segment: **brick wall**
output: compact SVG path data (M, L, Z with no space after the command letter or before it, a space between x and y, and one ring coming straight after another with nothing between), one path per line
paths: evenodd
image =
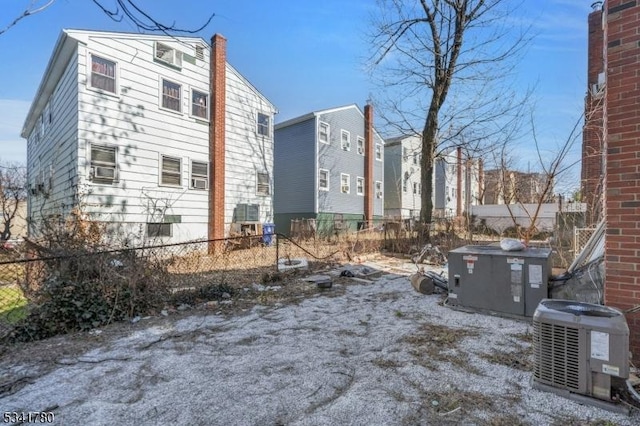
M212 51L210 57L210 88L211 94L209 144L210 162L209 222L208 227L208 235L209 239L225 238L225 225L224 221L225 205L225 137L226 93L226 38L216 33L211 40Z
M588 65L587 80L588 88L585 103L585 124L583 134L581 182L581 191L584 201L587 205L586 223L588 226L595 225L600 221L602 214L602 195L603 153L602 149L603 141L603 108L604 98L602 90L598 91L601 73L604 71L603 42L604 35L602 19L603 14L601 8L591 13L588 18Z
M606 98L604 107L606 163L604 184L605 194L604 212L606 221L605 266L606 270L605 293L605 304L625 310L640 304L640 267L638 263L640 258L640 31L640 5L638 1L620 0L609 0L604 4L606 19L604 40L605 44ZM630 345L635 361L640 363L640 313L626 315L631 332Z

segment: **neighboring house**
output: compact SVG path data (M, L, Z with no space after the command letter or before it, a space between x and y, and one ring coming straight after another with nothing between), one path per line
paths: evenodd
M443 217L447 218L458 217L471 211L471 207L479 204L482 191L481 161L469 158L463 158L462 150L457 148L436 158L434 170L435 174L434 185L434 217Z
M318 232L325 233L348 229L355 230L359 226L367 226L383 216L384 187L383 167L384 161L384 142L373 127L373 107L367 104L363 112L356 104L313 112L275 125L275 160L274 175L275 191L274 202L276 231L288 234L291 228L291 221L298 219L315 219Z
M485 190L483 196L483 204L493 204L536 203L540 202L545 203L553 202L554 196L553 184L549 189L544 199L541 199L543 192L547 182L547 175L540 173L527 173L509 170L494 169L492 170L486 170L484 175L485 185Z
M14 212L14 208L15 208L15 215L9 220L10 228L10 239L20 239L27 236L27 222L26 218L27 208L27 204L26 200L21 200L17 203L17 208L14 207L16 203L12 201L7 200L7 205L3 207L4 211L0 213L0 231L4 231L6 223L5 216L10 217ZM2 234L0 232L0 240Z
M412 135L390 138L385 141L385 156L384 171L386 192L385 197L385 216L389 218L402 219L418 219L421 211L421 136Z
M22 130L22 135L27 141L29 199L28 214L36 225L29 232L37 232L37 221L45 217L65 216L75 207L80 207L92 219L112 224L112 230L141 238L158 237L168 242L225 237L233 220L272 221L273 118L276 111L273 105L235 69L226 62L226 40L218 34L212 38L211 47L201 38L75 30L64 30L58 40Z
M390 218L413 219L419 219L421 208L421 136L413 135L390 138L385 141L385 185L387 189L385 200L385 215ZM432 201L433 200L433 217L452 217L459 216L468 211L472 205L478 204L481 190L480 162L469 159L462 159L461 150L454 150L449 153L437 157L434 164Z

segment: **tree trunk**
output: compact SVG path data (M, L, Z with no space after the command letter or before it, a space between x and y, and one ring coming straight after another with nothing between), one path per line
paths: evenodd
M433 207L433 175L436 146L437 146L438 114L439 97L434 93L425 123L424 129L422 133L421 182L422 189L421 198L421 206L420 219L423 225L429 230L432 219Z

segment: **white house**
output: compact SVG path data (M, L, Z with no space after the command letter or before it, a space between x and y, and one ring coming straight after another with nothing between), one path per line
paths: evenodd
M30 232L37 232L37 222L44 215L66 215L75 207L80 207L91 219L114 224L113 229L142 237L153 237L172 242L204 238L219 238L227 235L233 220L272 221L273 120L276 109L265 97L226 61L226 39L216 34L209 45L201 38L75 30L63 30L59 38L23 127L22 135L28 142L27 157L29 194L28 215L35 225Z
M420 217L422 188L421 183L421 149L422 143L419 135L405 135L385 140L385 185L386 189L385 206L385 216L390 218L415 219ZM455 149L437 157L434 162L432 199L434 208L433 217L454 217L470 211L470 206L478 204L480 198L482 182L480 161L463 157L461 150Z
M386 139L384 147L384 176L386 192L384 209L386 217L408 219L412 218L416 219L420 217L421 203L421 138L415 134L410 136L402 136Z

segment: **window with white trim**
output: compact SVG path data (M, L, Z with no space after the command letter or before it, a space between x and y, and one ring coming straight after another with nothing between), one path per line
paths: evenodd
M346 151L350 151L350 132L349 132L345 130L341 130L341 146L342 150Z
M172 157L161 155L161 164L160 183L161 185L176 186L181 186L182 166L182 162L180 158L176 157Z
M363 177L357 177L356 182L356 191L357 195L364 195L364 193L365 181Z
M261 172L257 173L257 187L256 194L259 195L269 195L270 193L270 188L269 177L268 173L259 173Z
M182 93L180 84L175 83L163 78L162 81L162 107L171 110L178 112L181 112L181 95Z
M413 163L414 165L418 165L418 157L419 159L418 153L414 153L413 156Z
M191 115L198 118L205 120L209 120L209 94L192 88L191 93Z
M357 153L360 155L364 155L364 151L365 141L363 137L359 136L357 138Z
M407 192L408 190L408 184L409 178L410 176L408 172L405 172L403 181L403 185L402 186L403 192Z
M381 161L382 161L382 145L378 144L376 144L375 147L375 156L376 160Z
M323 122L319 122L318 131L318 138L320 142L329 144L330 142L330 127L328 123Z
M375 194L377 199L382 199L383 195L382 186L382 182L380 181L376 181L375 184Z
M413 192L414 194L418 194L419 192L419 184L416 182L414 182L413 185Z
M117 180L118 171L117 154L117 147L93 144L90 144L90 164L91 166L90 177L93 182L100 183L112 183Z
M328 191L329 189L329 171L325 169L319 169L318 184L320 190Z
M91 54L91 58L90 79L89 78L90 87L96 89L116 94L116 62Z
M166 64L181 68L182 64L182 52L178 51L175 49L165 44L156 41L154 47L154 58Z
M197 189L204 190L208 189L209 181L209 164L206 162L192 161L191 166L191 172L190 187L193 189Z
M341 173L341 192L346 194L350 193L350 175L348 174Z
M147 237L151 238L158 237L172 237L172 223L147 223Z
M270 136L270 116L266 114L260 113L258 113L257 118L257 132L258 134L263 136L268 137Z
M403 160L406 161L408 159L409 155L409 151L407 147L403 147L402 149L403 155Z

